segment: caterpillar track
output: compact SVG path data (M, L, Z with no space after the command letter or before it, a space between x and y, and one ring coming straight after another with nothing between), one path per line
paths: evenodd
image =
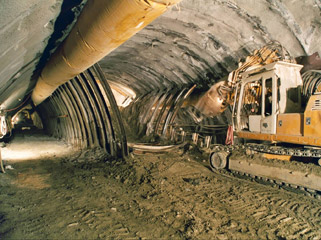
M319 158L320 150L316 149L297 149L274 146L268 146L260 144L245 144L247 145L225 146L221 145L213 147L209 159L210 167L215 171L231 177L239 177L253 180L265 184L270 184L282 188L311 196L315 198L321 199L321 167L317 165L318 160ZM317 158L314 162L306 163L294 161L283 161L265 158L265 154L279 154L290 153L294 153L290 156L295 156L300 157L304 156Z

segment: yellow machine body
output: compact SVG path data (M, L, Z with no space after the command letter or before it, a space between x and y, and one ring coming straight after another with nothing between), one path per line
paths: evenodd
M302 81L300 73L301 65L282 62L276 62L244 73L236 89L236 95L233 108L233 119L234 131L239 138L267 141L275 143L281 142L321 147L321 94L311 95L303 111L301 106L306 104L301 101L300 93L302 85Z

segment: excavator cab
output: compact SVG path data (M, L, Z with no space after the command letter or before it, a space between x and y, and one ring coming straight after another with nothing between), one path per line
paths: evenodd
M302 79L300 73L301 65L279 61L266 65L257 67L250 69L245 72L240 74L238 82L236 86L233 109L233 128L237 135L242 138L249 138L259 140L273 140L272 135L277 135L278 124L281 124L278 120L280 116L287 120L295 118L301 119L302 112L301 93Z

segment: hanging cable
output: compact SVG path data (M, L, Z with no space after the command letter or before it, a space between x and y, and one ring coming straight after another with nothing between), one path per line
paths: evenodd
M10 112L18 109L24 105L28 100L30 98L31 94L29 94L25 100L19 105L17 107L10 109L6 109L2 111L6 112Z
M227 130L227 134L225 144L228 145L232 145L234 144L234 140L233 127L232 125L229 125Z
M2 157L1 150L0 148L0 165L2 173L5 173L5 169L4 169Z

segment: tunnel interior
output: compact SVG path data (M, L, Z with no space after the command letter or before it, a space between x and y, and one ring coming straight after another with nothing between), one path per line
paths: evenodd
M320 6L315 3L304 11L300 11L299 3L293 4L279 1L265 2L253 2L254 8L248 3L240 1L236 3L228 1L205 2L183 1L172 8L167 12L99 62L103 75L96 84L89 84L94 75L84 73L62 86L44 103L38 109L48 133L63 139L81 148L100 146L113 155L117 145L124 145L127 137L133 142L178 142L186 138L200 137L199 141L205 143L205 139L211 143L221 143L225 141L227 127L230 122L230 108L220 115L213 118L202 115L193 105L193 96L200 96L213 85L223 79L236 68L239 60L243 59L253 51L272 41L277 41L286 48L293 57L309 55L319 50L317 40L320 33L320 23L317 19ZM104 81L128 88L135 94L135 98L121 89L124 99L132 98L128 107L120 107L120 114L115 115L116 109L112 110L102 86ZM126 129L121 133L118 126L123 124ZM84 113L82 109L88 111L92 108L91 112ZM57 119L50 114L55 113ZM118 120L112 122L113 117Z
M101 147L111 154L127 152L127 137L136 142L152 142L169 141L176 142L196 134L202 138L211 137L211 143L220 143L224 142L230 115L230 108L219 116L213 118L202 115L193 105L193 96L200 96L213 85L223 79L236 68L239 60L243 59L253 51L272 41L277 41L286 48L293 57L309 55L319 50L320 23L319 19L320 3L316 1L304 2L262 1L247 2L243 1L208 1L198 2L185 0L175 6L100 61L94 69L88 69L57 89L54 94L36 109L41 119L45 132L59 139L63 139L80 149L95 147ZM84 5L86 1L78 1L71 5L64 0L59 14L59 5L56 4L57 19L52 26L52 32L31 78L28 89L19 101L29 101L30 90L35 83L35 78L50 56L67 35ZM18 80L11 79L11 86L3 89L14 94L24 76L18 69ZM12 105L16 100L3 99L2 109L7 100ZM17 112L3 110L12 116ZM111 91L118 94L115 101ZM118 103L120 112L115 107Z
M274 154L294 152L289 148L297 145L272 143L273 151L261 151L265 145L254 145L263 141L234 138L232 122L236 115L231 104L222 108L222 99L214 95L229 79L229 74L240 67L263 46L276 44L291 60L286 64L302 64L302 77L311 80L301 88L303 96L297 97L298 89L286 92L294 102L305 101L299 112L284 111L289 117L278 123L278 127L297 121L318 130L319 123L313 124L302 117L310 96L321 91L321 62L320 58L321 18L321 0L129 0L31 0L17 1L3 0L0 9L0 237L11 239L27 238L36 239L219 239L320 239L321 193L321 149L301 145L297 154L313 156L299 161L294 157L276 160ZM87 8L105 5L116 8L119 4L126 7L120 13L98 8L92 11L90 18L82 17ZM311 112L321 112L321 94L316 94ZM296 179L303 179L315 188L298 185ZM33 96L40 84L40 95L41 101L36 102ZM258 112L249 107L249 115L258 120ZM255 171L268 172L277 176L271 179ZM162 14L147 25L148 13L153 17ZM254 167L254 172L241 171L244 166ZM109 48L107 56L101 47L105 42ZM250 151L245 150L246 140L252 144ZM284 176L294 181L289 183L277 177ZM105 16L108 20L108 27L100 22ZM129 11L141 7L137 16ZM125 20L114 24L124 12ZM98 52L100 59L95 62L93 55ZM234 169L225 170L227 164L233 165ZM97 46L90 43L91 39L97 40ZM46 73L52 81L46 83ZM80 26L81 18L86 23ZM87 61L91 63L84 69Z

